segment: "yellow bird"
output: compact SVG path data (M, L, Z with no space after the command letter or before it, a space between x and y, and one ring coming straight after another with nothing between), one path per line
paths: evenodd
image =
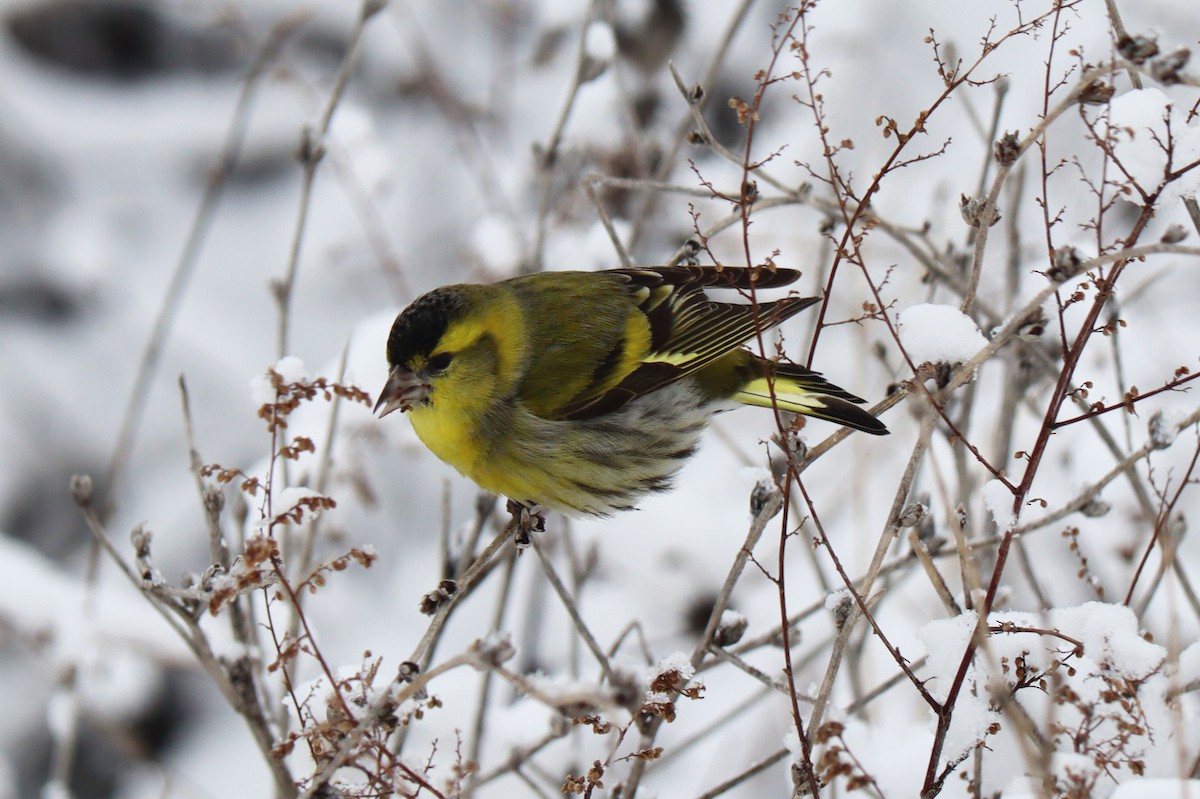
M529 507L540 506L573 516L601 516L630 508L643 495L664 490L694 450L711 414L744 404L781 409L834 422L877 435L887 434L887 427L856 404L864 401L801 366L764 359L741 345L821 299L790 297L771 302L737 304L712 301L704 289L758 290L792 284L799 271L682 266L532 274L488 285L466 284L441 287L418 298L395 319L386 347L390 374L374 409L382 417L396 410L409 412L415 432L434 454L485 489Z

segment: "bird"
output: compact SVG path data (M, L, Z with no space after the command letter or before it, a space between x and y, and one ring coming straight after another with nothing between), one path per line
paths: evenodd
M603 517L634 508L643 496L670 489L673 477L695 451L711 415L743 404L778 409L831 421L872 435L888 434L886 426L860 406L864 401L801 365L763 358L742 345L822 299L792 295L770 302L721 302L709 298L708 291L729 290L745 295L792 284L801 274L796 269L681 265L586 271L540 272L487 284L456 284L435 289L417 298L395 318L387 342L388 377L373 411L380 419L397 410L408 413L417 436L436 456L489 492L508 497L512 508L553 510L570 517Z

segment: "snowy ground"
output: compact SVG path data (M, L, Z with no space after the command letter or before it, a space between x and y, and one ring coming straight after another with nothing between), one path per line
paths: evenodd
M132 565L131 530L148 529L156 575L174 587L211 566L208 526L191 468L179 383L184 379L198 458L265 479L272 448L251 383L287 355L317 375L376 394L385 379L384 340L395 313L423 291L448 282L502 278L525 268L596 269L621 263L580 180L587 175L654 178L694 194L647 185L598 192L636 263L665 263L691 234L731 214L701 183L736 195L743 172L708 147L678 143L694 124L667 67L706 91L711 132L740 157L746 134L728 100L753 98L780 3L525 0L389 4L356 34L357 6L346 2L59 3L7 0L0 12L0 447L0 796L109 797L263 797L273 777L248 728L195 655L94 542L68 488L72 474L91 474L102 528ZM1085 0L1011 40L1004 33L1050 10L1036 4L827 0L809 12L809 75L828 68L818 87L840 167L860 197L885 164L920 111L934 111L901 160L939 152L889 173L872 195L863 271L845 259L830 283L839 209L827 184L768 208L712 237L712 253L729 265L768 258L803 269L802 294L828 293L827 324L887 307L873 318L821 327L813 367L874 403L896 385L910 392L884 415L891 437L850 436L806 468L786 521L769 522L729 604L748 624L739 663L713 655L698 675L704 698L676 698L676 719L642 742L664 750L647 768L638 795L702 797L769 758L723 796L787 795L803 765L792 699L807 730L815 706L841 725L816 747L851 770L820 772L844 793L860 777L877 796L918 796L938 739L937 771L964 755L941 795L1053 796L1197 796L1200 627L1193 572L1197 401L1186 385L1038 439L1064 353L1096 295L1096 262L1051 289L1047 244L1089 260L1121 238L1161 247L1126 268L1067 389L1087 388L1085 406L1063 405L1061 420L1198 372L1196 229L1182 202L1200 183L1197 58L1178 83L1114 75L1112 106L1071 104L1004 186L969 318L958 312L977 241L959 206L993 185L992 141L1008 130L1025 137L1091 66L1117 57L1103 3ZM352 563L304 601L311 637L290 667L318 722L327 720L320 661L347 675L380 658L378 689L386 687L430 623L417 604L441 579L445 538L458 547L476 520L477 490L425 451L399 413L377 422L363 403L314 401L296 411L287 432L314 439L318 451L274 471L276 514L306 486L337 501L316 527L314 560L325 563L359 546L378 556L368 569ZM748 409L721 417L674 489L613 520L549 521L547 546L596 642L641 691L689 658L751 524L750 495L767 471L772 414ZM402 762L441 792L470 753L487 776L561 724L563 705L580 696L618 729L631 721L530 552L495 571L455 609L432 664L447 661L496 629L509 634L517 654L488 683L469 666L445 672L427 686L437 700L403 737ZM827 174L802 75L773 84L754 127L753 159L779 153L757 180L764 199ZM476 791L476 796L556 795L566 778L610 757L598 797L629 777L638 728L622 740L578 726ZM1187 3L1152 0L1123 6L1127 31L1156 36L1163 53L1200 44L1200 22ZM843 639L835 623L854 607L829 553L858 581L901 510L914 507L869 594L891 653L860 619ZM955 680L976 620L1004 532L1024 529L1000 578L990 635L965 680ZM912 367L968 361L983 348L978 367L941 374L976 378L943 397L947 419L931 420ZM237 555L241 531L262 531L263 493L252 496L239 525L237 482L224 490L223 528ZM278 670L258 681L277 743L298 724ZM254 590L238 601L257 612L259 656L275 659L266 620L288 627L288 603ZM986 36L1000 44L974 75L981 83L942 94L930 29L944 64L972 65ZM336 97L309 195L297 149ZM225 611L198 623L218 656L245 655ZM784 350L803 363L817 326L815 310L786 325ZM1009 337L1002 327L1042 291L1044 318ZM1116 143L1107 162L1087 132L1102 110ZM782 595L792 624L790 694L780 642ZM297 781L314 773L303 740L284 763ZM1012 498L1033 453L1040 464L1015 515ZM933 710L961 688L940 740ZM800 435L816 448L835 428L812 421ZM794 50L785 50L771 75L803 72ZM1120 183L1150 187L1176 169L1162 192L1120 194ZM294 276L282 338L277 288ZM957 534L977 543L975 560L954 555ZM911 529L934 551L925 564L912 554ZM375 795L347 768L345 795ZM342 95L335 79L352 53L356 59ZM246 82L268 41L280 46ZM895 650L930 695L902 676ZM1139 451L1100 491L1087 490ZM818 519L831 544L814 548ZM1088 189L1111 180L1102 202Z

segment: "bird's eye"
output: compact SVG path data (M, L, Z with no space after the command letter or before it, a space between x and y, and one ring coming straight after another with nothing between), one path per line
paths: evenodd
M431 356L428 360L426 366L428 372L435 373L439 373L445 371L451 363L453 356L449 353L443 352Z

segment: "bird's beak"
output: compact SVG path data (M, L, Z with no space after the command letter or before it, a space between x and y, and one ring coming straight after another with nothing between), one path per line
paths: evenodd
M390 371L388 379L375 405L374 412L382 418L396 410L407 411L428 399L430 391L429 385L417 375L401 366L396 366Z

